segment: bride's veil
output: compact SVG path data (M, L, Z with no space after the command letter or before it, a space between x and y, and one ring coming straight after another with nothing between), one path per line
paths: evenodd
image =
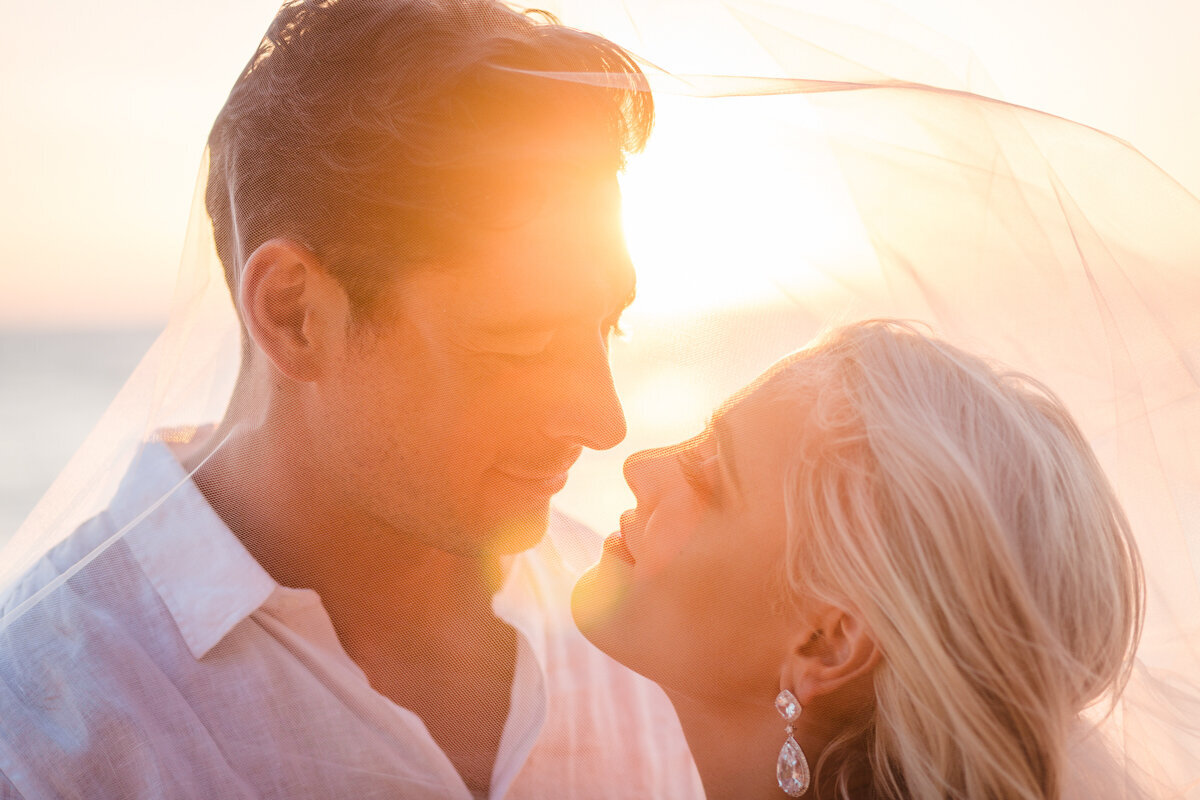
M562 0L542 5L566 23L610 38L638 55L646 78L557 72L538 79L594 84L633 80L654 94L658 121L645 153L631 159L623 179L629 245L639 274L639 295L613 348L613 372L629 418L629 437L616 451L584 456L557 505L608 531L629 500L620 480L620 458L636 449L693 434L718 401L829 324L867 317L896 316L926 321L939 335L1040 378L1063 398L1089 437L1132 520L1148 579L1147 615L1136 670L1120 702L1094 710L1107 737L1135 772L1161 796L1200 796L1200 754L1200 385L1200 201L1130 145L1085 125L995 99L970 55L877 3L794 0ZM189 439L194 427L221 419L238 371L239 333L205 207L202 164L169 323L75 457L11 540L0 560L0 585L9 586L82 522L103 509L147 440ZM154 509L153 503L121 520L115 535L1 609L0 636L14 636L44 617L28 613L74 581L88 581L88 564ZM581 569L596 553L596 541L580 534L556 544Z

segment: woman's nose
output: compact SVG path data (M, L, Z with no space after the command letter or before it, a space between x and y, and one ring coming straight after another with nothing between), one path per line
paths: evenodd
M672 448L656 448L636 452L628 457L624 463L623 474L627 484L638 500L644 500L652 496L654 489L660 482L666 458Z

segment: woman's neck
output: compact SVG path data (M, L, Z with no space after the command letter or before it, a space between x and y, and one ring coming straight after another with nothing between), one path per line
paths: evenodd
M707 800L779 800L786 797L778 786L776 775L777 759L786 737L785 724L769 701L762 704L740 704L680 695L668 690L702 780ZM800 739L801 733L798 729L795 734L807 754L813 752Z
M786 800L787 795L778 787L776 770L779 753L786 739L785 723L771 703L741 704L683 695L667 690L678 716L703 784L707 800ZM814 772L818 757L842 731L838 724L823 725L817 709L807 709L792 733ZM804 796L806 800L820 800L837 796L836 787L828 774L825 785L817 786L815 782ZM855 775L853 797L869 797L870 775Z

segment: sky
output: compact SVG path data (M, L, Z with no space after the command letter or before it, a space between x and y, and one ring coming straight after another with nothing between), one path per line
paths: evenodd
M118 327L162 322L169 302L207 130L236 75L252 53L276 6L275 0L207 0L204 4L161 0L109 3L60 0L50 3L0 1L6 23L0 35L0 96L5 118L0 137L0 327ZM1110 132L1132 143L1196 195L1200 189L1200 54L1192 40L1200 25L1200 4L1178 0L1148 0L1138 4L1097 0L908 0L902 7L915 21L970 48L1004 99L1064 116ZM631 248L654 248L634 221L630 225ZM627 199L628 214L639 213L635 195Z

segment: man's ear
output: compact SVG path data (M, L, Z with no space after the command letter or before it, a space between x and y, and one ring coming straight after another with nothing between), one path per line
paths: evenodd
M248 333L257 346L281 373L296 382L310 382L317 379L331 351L339 351L349 314L349 299L339 283L327 272L314 254L302 245L287 239L272 239L259 246L245 263L238 288L238 301Z
M781 671L781 688L790 690L802 705L807 705L816 698L846 690L857 692L870 685L868 679L880 659L880 652L872 636L856 617L840 609L829 607L815 617L798 632L790 647Z

